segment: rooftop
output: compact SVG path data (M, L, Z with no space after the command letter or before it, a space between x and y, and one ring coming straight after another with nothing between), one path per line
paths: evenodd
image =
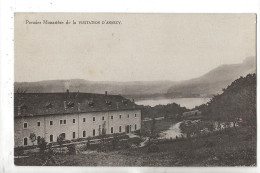
M60 114L68 114L89 112L108 111L125 110L136 109L137 107L134 102L119 95L98 94L90 93L71 92L64 93L14 93L14 117L21 116L30 116Z

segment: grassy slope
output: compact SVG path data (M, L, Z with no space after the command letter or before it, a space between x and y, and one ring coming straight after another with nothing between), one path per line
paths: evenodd
M80 166L249 166L256 165L256 141L255 137L248 136L248 129L242 128L236 132L233 128L230 138L226 133L222 134L215 134L211 136L195 139L193 139L193 151L190 150L190 144L188 140L171 142L159 144L160 152L156 153L147 153L147 147L141 148L120 150L103 153L80 154L76 155L59 155L54 157L59 165L73 166L71 165ZM17 165L36 165L34 156L29 158L21 159L15 161ZM210 141L215 145L212 147L205 147L205 141Z

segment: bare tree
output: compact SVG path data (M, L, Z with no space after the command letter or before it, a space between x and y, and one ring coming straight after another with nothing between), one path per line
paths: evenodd
M36 137L35 133L30 133L30 136L29 137L31 141L33 144L34 147L34 142L36 141Z

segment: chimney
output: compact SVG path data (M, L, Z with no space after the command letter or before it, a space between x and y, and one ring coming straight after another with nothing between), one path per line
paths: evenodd
M78 103L78 110L80 113L80 105L82 104Z
M66 111L67 108L67 104L65 100L64 102L64 108Z
M107 95L107 91L105 91L105 95Z
M21 114L21 109L19 105L18 107L18 116L22 115Z

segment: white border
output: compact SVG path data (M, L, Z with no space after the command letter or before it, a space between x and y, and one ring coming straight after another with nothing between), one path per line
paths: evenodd
M169 0L151 0L147 1L143 0L97 0L93 1L87 0L65 0L61 1L57 0L46 0L42 1L38 0L0 0L0 25L1 29L0 36L1 40L0 45L0 51L1 55L0 64L0 86L1 84L0 93L0 150L0 172L33 172L37 171L39 173L48 171L49 172L72 172L101 172L105 171L112 172L132 172L136 173L143 172L166 172L170 171L185 172L191 171L196 172L256 172L259 170L255 168L172 168L126 168L110 168L77 167L25 167L17 167L13 165L13 82L14 77L13 72L14 55L13 50L13 13L16 12L117 12L140 13L255 13L259 14L259 0L177 0L173 1ZM257 31L259 31L259 24L257 24ZM259 142L258 144L258 154L259 156ZM259 157L257 160L259 166ZM258 132L258 140L259 138L259 130ZM259 91L259 86L257 88Z

